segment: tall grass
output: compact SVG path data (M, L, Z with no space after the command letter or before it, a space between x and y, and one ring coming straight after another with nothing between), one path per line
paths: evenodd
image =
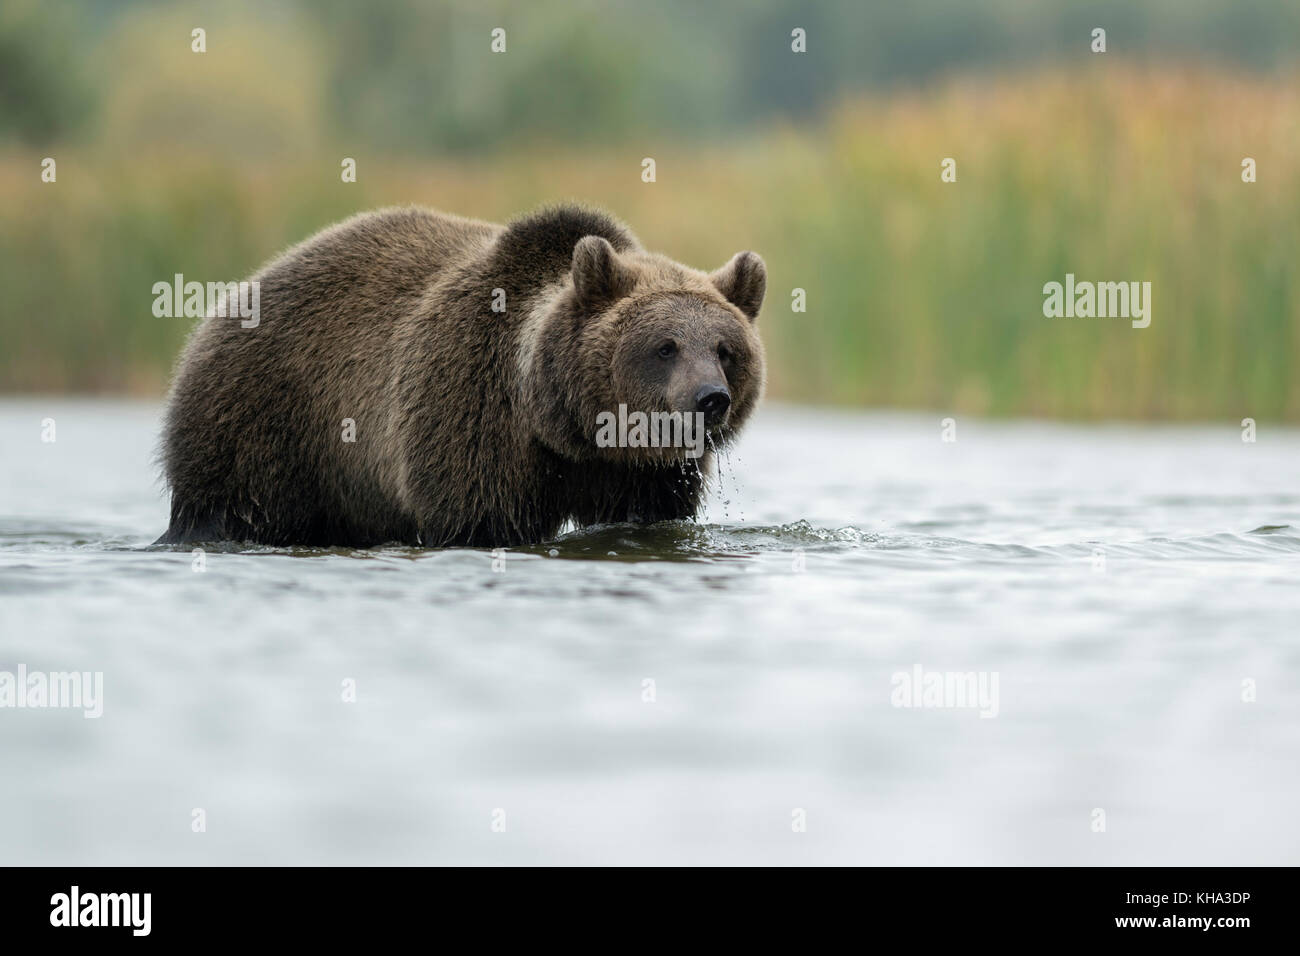
M1050 417L1300 420L1300 102L1296 85L1215 73L1121 70L1112 59L1103 69L959 82L913 94L847 103L817 128L783 128L723 146L635 140L594 151L543 143L484 161L390 161L357 145L230 161L202 153L57 150L58 183L40 183L38 154L0 155L0 390L160 393L190 321L153 317L151 284L180 272L199 281L238 279L281 248L352 212L391 203L418 203L497 221L544 202L571 197L609 208L629 222L647 245L702 268L716 266L741 247L761 251L769 265L769 297L761 321L768 344L771 394L788 400ZM1122 319L1044 318L1042 287L1069 272L1081 279L1152 282L1152 324L1139 331ZM359 183L342 184L338 162L344 154L358 159ZM1258 183L1241 182L1241 160L1248 155L1258 162ZM940 182L942 158L957 159L957 183ZM640 181L642 157L657 161L658 182ZM806 289L807 312L791 311L792 289Z

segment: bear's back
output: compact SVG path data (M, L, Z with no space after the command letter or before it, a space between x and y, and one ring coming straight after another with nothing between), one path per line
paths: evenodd
M399 312L421 297L428 286L448 269L483 253L501 227L414 207L385 209L356 216L313 236L269 263L256 277L261 282L263 296L286 308L284 317L291 319L306 315L325 320L347 318L362 314L376 317Z
M389 485L382 445L388 387L393 371L392 343L396 331L443 273L482 254L501 227L415 208L393 208L360 215L321 232L281 254L253 277L259 288L259 317L250 328L234 317L208 317L195 329L178 368L164 428L162 458L172 490L201 510L204 499L253 516L263 511L278 514L280 535L306 541L321 512L342 513L341 501L386 514L391 505L376 492ZM347 421L355 422L356 442L344 443L339 437ZM202 514L181 517L182 524L201 526L207 519Z

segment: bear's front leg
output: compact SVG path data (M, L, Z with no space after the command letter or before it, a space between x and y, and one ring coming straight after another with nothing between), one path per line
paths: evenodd
M708 463L702 458L659 466L627 466L611 468L600 475L574 510L575 519L581 525L626 522L642 524L691 518L696 515L704 489Z
M631 523L648 524L662 521L695 518L704 489L704 475L693 462L684 469L665 469L662 474L656 474L653 479L637 484L625 501L626 517L623 519Z

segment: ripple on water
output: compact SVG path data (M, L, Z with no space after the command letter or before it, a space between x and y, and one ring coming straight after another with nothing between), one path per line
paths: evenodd
M1098 539L1034 546L1011 542L970 540L923 531L911 526L907 531L868 531L853 526L821 527L803 519L779 525L710 524L674 520L651 525L607 524L569 531L548 542L505 550L515 559L524 556L570 560L627 562L658 561L726 561L801 550L822 553L849 552L893 552L946 560L1012 560L1085 557L1100 548L1108 555L1157 560L1215 557L1226 559L1300 553L1300 534L1291 524L1263 525L1241 532L1226 531L1183 537L1158 536L1116 541ZM0 555L116 552L190 555L197 548L209 555L276 556L296 559L343 558L391 566L428 559L434 555L467 554L491 555L493 549L435 549L390 545L370 549L260 546L234 541L179 545L155 545L124 534L58 526L50 522L7 519L0 523ZM3 565L9 573L38 570L38 565L11 562Z
M9 427L0 476L0 515L0 664L105 673L104 719L65 713L0 714L0 748L24 769L0 786L0 855L19 862L193 862L188 807L221 807L221 838L203 848L213 862L517 861L894 862L1013 863L1294 862L1300 852L1294 750L1300 658L1295 654L1300 498L1288 491L1300 464L1296 436L1244 449L1233 429L1123 431L991 423L970 425L959 445L940 445L929 420L770 409L757 418L709 521L583 528L534 547L492 550L258 548L232 542L204 546L206 573L197 573L191 547L151 547L167 513L148 466L154 417L83 405L61 409L58 449L36 447L31 409L0 406L0 431ZM1000 717L892 706L892 674L915 667L1000 673ZM1087 840L1087 809L1117 807L1123 840ZM512 839L488 832L488 809L509 807ZM807 838L789 839L790 807L810 807ZM1259 684L1258 702L1243 703L1244 678ZM355 681L356 702L340 702L343 681ZM1205 828L1206 814L1234 825Z

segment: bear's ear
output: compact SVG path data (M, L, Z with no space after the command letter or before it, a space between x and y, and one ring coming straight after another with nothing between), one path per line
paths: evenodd
M766 270L764 262L756 253L745 251L736 254L728 263L710 276L711 281L723 296L753 321L757 318L765 294L766 282Z
M601 236L589 235L580 239L574 248L572 270L575 293L580 303L591 309L600 308L630 293L635 285L635 276L631 268L623 262L609 242Z

